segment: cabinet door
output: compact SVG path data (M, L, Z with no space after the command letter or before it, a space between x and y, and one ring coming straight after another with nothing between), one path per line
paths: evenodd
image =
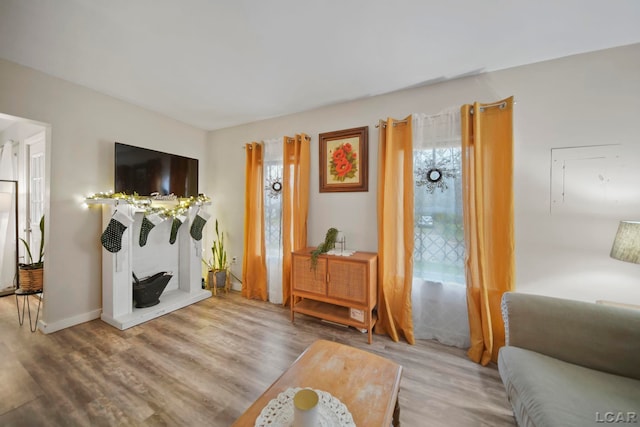
M328 288L328 297L338 298L354 302L360 304L366 304L366 297L368 286L368 267L367 263L336 260L332 259L328 264L328 273L329 277Z
M311 262L311 258L308 256L294 255L292 259L292 268L293 274L292 283L294 291L301 291L313 293L321 295L326 295L326 276L327 260L322 258L318 258L316 268L312 267Z

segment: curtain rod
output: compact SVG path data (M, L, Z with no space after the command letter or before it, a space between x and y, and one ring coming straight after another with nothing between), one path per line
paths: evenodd
M289 143L295 140L296 138L291 137L287 137L287 143ZM308 136L306 134L304 138L306 141L310 141L312 139Z
M502 109L506 108L507 104L506 101L501 101L503 102L499 102L491 104L483 105L480 109L481 113L482 112L487 108L498 107ZM396 124L401 123L407 123L407 120L394 120L393 122L393 126L396 126ZM386 128L386 124L383 120L379 120L379 123L375 125L376 129L380 127L380 122L383 122L382 126ZM433 115L429 117L435 117L443 115L444 113ZM475 113L473 107L471 107L470 111L470 115L471 114Z
M393 126L395 126L399 123L408 123L408 120L395 120L394 118L393 122ZM383 129L385 127L386 127L387 123L382 121L384 120L379 120L379 123L374 126L377 128L381 127L380 126L380 122L383 122L382 124Z
M486 109L489 108L496 107L496 106L502 109L506 108L507 104L506 101L501 101L503 102L499 102L491 104L484 105L480 107L480 112L482 112ZM475 108L471 107L470 112L470 114L474 114L474 109Z
M434 118L444 116L452 113L448 110L455 107L449 107L449 108L442 111L436 114L432 114L427 116L429 118ZM395 127L395 123L407 123L407 120L394 120L394 125ZM374 127L379 128L380 124L378 124ZM386 123L383 123L383 127L386 127ZM378 121L380 122L385 122L382 119Z
M291 142L295 141L295 138L289 137L287 137L287 143L291 143ZM309 141L311 141L311 138L307 135L305 135L304 140ZM243 144L242 149L246 149L246 146L244 145ZM263 141L260 142L264 142L264 139ZM250 148L251 150L251 147Z

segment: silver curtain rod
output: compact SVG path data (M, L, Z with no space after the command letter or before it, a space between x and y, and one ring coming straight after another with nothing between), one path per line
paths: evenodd
M394 120L393 123L394 128L398 123L408 123L408 120ZM380 126L380 122L383 122L382 125L382 126L384 129L387 125L385 121L384 123L383 120L379 120L379 123L374 126L377 128L381 127Z
M498 107L502 109L506 108L507 104L506 101L501 101L503 102L499 102L491 104L484 105L479 109L482 113L485 109L494 107ZM393 126L395 126L399 123L407 123L407 120L394 120L393 122ZM379 123L375 125L376 129L380 127L380 122L383 122L383 120L379 120ZM471 107L470 111L470 115L474 113L474 111L473 107ZM386 127L386 123L382 123L383 128ZM437 114L433 116L438 116L443 114Z
M504 102L493 103L493 104L484 105L481 107L480 108L480 112L484 112L485 109L490 108L498 106L501 110L502 109L506 108L507 104L506 101L502 101ZM475 108L471 107L470 112L470 114L474 114L474 109Z
M287 143L291 143L291 142L295 141L295 138L289 137L287 137ZM306 136L303 138L307 141L309 141L312 139L308 136Z
M295 141L295 138L287 137L287 143L291 143L291 142ZM308 136L306 136L305 135L304 140L309 141L312 139ZM243 144L242 149L246 149L246 145L244 145ZM249 147L250 149L252 148L250 147Z

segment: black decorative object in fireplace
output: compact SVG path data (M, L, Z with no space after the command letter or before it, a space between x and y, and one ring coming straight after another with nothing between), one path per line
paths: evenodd
M171 272L160 272L146 278L139 280L136 275L132 272L134 278L133 287L133 298L135 302L135 308L141 308L150 307L156 305L160 302L159 298L172 277Z

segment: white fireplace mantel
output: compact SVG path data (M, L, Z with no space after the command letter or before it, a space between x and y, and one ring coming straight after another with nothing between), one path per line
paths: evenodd
M127 203L118 203L111 200L88 200L87 204L102 204L102 213L103 231L107 226L116 209L124 210L134 219L134 223L127 228L122 237L122 249L114 254L102 247L102 320L119 329L123 330L150 320L210 297L211 291L202 289L202 275L201 270L202 244L191 237L190 232L191 223L197 213L198 207L190 207L186 215L188 217L180 227L174 244L169 243L172 220L170 218L155 226L148 235L146 246L140 247L139 242L140 230L144 211ZM145 308L135 308L133 300L133 272L141 280L158 272L168 271L174 274L164 291L160 296L160 303L154 306Z

